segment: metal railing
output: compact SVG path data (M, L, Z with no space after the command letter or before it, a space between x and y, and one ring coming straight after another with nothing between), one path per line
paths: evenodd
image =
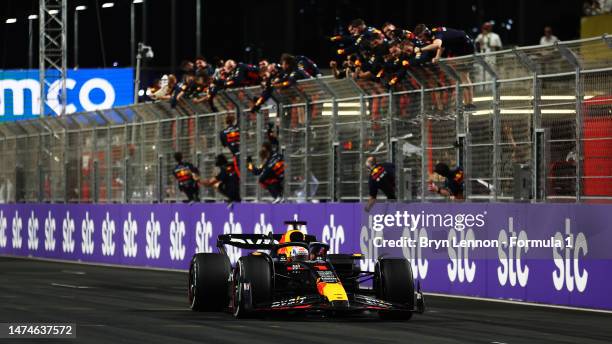
M214 155L227 151L219 144L218 133L224 126L224 117L231 113L240 117L241 133L242 194L244 200L265 200L269 197L245 171L247 156L257 157L258 147L266 140L265 127L271 122L278 126L280 146L286 162L285 198L295 201L355 201L367 198L367 177L363 162L370 155L396 164L399 197L403 200L435 200L440 197L427 191L427 182L437 161L464 167L466 199L474 201L581 201L593 199L612 200L612 36L605 36L544 46L534 46L444 60L434 66L410 69L408 79L390 91L376 82L324 77L302 81L295 87L275 93L258 114L248 112L252 99L262 92L259 87L226 90L215 98L216 113L209 106L182 101L173 109L166 103L155 102L93 112L0 124L0 202L161 202L182 199L171 173L174 163L171 155L178 150L198 166L205 177L213 175ZM202 189L202 199L213 201L222 199L210 189ZM474 109L465 109L463 98L473 92Z

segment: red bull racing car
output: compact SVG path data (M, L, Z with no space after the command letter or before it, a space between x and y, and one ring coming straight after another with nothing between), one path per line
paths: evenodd
M361 271L357 262L363 257L359 254L327 254L329 246L300 231L307 223L299 221L289 221L286 234L231 234L219 235L217 245L219 253L199 253L194 255L190 263L188 289L190 307L195 311L215 311L228 310L236 317L245 317L268 312L280 311L329 312L334 314L369 311L376 311L382 319L409 320L413 313L424 313L424 300L419 284L415 285L409 261L403 258L378 258L373 272ZM226 251L226 245L254 251L242 257L232 266ZM371 288L364 285L371 284Z

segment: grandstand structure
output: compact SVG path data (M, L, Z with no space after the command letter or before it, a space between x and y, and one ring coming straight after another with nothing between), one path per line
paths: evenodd
M390 90L377 83L325 77L300 81L294 88L275 92L273 99L257 114L247 111L262 89L255 87L225 90L215 97L216 113L207 105L180 101L175 109L165 102L145 103L99 111L0 124L0 202L162 202L183 199L172 178L173 152L180 151L198 166L204 176L213 175L214 155L225 152L218 139L225 115L232 113L240 115L241 141L241 159L257 155L258 148L266 138L265 129L269 122L278 123L280 145L286 161L285 198L290 201L358 201L367 198L367 176L364 166L365 159L373 154L380 161L393 161L397 167L398 197L404 201L442 201L439 195L428 193L427 184L434 165L439 161L464 166L467 201L583 202L612 200L612 35L545 46L533 46L443 60L435 67L413 69L405 83ZM242 194L245 201L265 201L267 196L257 184L256 178L243 171ZM466 111L462 104L462 92L473 87L475 110ZM470 70L472 85L462 84L456 70ZM222 199L211 190L202 189L202 198L211 201Z

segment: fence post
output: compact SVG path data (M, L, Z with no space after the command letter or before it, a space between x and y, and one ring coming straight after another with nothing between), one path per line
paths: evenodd
M493 200L497 202L500 192L500 186L499 173L501 156L500 143L501 134L500 121L500 99L498 77L496 72L486 60L480 55L475 55L475 59L492 78L493 115L493 171L492 175L493 183L492 181L493 189Z
M421 137L421 146L422 150L421 159L421 200L423 203L426 199L426 182L428 178L427 157L427 142L428 142L427 138L428 132L426 128L427 122L425 112L425 89L423 84L421 84L420 97L420 115Z
M583 95L581 75L581 71L582 67L579 58L570 49L563 45L556 43L555 46L560 53L575 69L575 92L576 104L575 109L576 113L575 126L575 142L576 164L575 198L577 203L581 201L582 188L581 184L583 172L582 167L583 156L582 153L582 109Z
M310 166L310 126L311 118L310 103L309 99L305 98L305 103L304 107L305 115L305 127L304 136L305 134L304 143L305 148L304 163L304 170L303 174L304 178L304 198L307 203L310 198L310 180L309 176Z
M358 168L359 172L358 190L359 194L358 198L360 202L363 202L363 192L364 176L364 151L366 147L365 137L366 135L366 130L365 126L366 121L367 109L365 105L365 98L362 93L359 97L361 114L360 115L360 144Z
M338 194L340 189L337 185L339 182L339 178L340 174L338 173L339 159L339 147L337 125L337 115L338 106L337 101L334 96L332 99L332 113L330 129L330 155L329 173L328 171L329 179L329 196L332 201L336 201L340 198Z
M540 183L539 176L541 172L537 170L540 168L538 159L539 153L539 138L538 133L541 129L540 103L541 97L541 85L539 77L539 69L537 65L523 50L519 50L515 48L513 51L522 65L532 73L532 87L533 99L532 104L533 108L532 123L532 167L531 176L532 180L531 189L531 194L532 200L536 202L544 197L543 189L538 188L543 185Z

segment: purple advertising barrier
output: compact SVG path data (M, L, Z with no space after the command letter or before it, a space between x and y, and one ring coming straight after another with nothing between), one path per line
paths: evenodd
M226 204L134 204L112 205L16 204L0 205L0 255L27 256L84 262L187 270L192 255L197 252L216 252L216 236L225 233L281 233L285 231L284 221L294 219L308 221L308 233L329 244L331 253L361 253L365 256L358 264L365 270L373 270L376 258L382 256L395 256L409 258L415 278L419 280L425 292L431 292L612 310L612 295L609 291L612 280L612 207L603 205L549 204L448 204L442 203L378 204L369 213L363 212L363 204L238 204L229 209ZM233 262L247 251L228 247L228 253Z

